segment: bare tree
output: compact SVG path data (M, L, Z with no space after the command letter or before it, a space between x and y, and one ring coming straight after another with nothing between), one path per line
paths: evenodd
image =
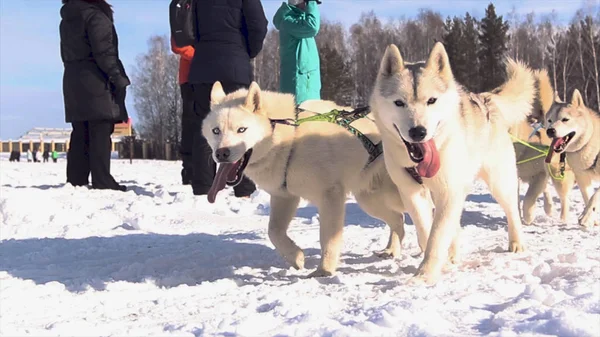
M597 45L599 44L600 34L598 24L594 20L592 16L586 16L580 23L581 26L582 38L587 43L590 56L591 56L593 73L592 73L595 86L596 105L600 105L600 84L598 60L597 49Z
M255 68L255 79L262 89L279 91L279 68L280 64L279 45L279 31L270 28L264 41L262 50L254 60Z
M181 125L181 111L182 105L178 80L178 56L170 52L170 39L166 36L151 36L148 41L148 52L137 57L137 64L133 72L132 81L133 85L134 105L139 118L138 127L141 137L152 141L155 153L164 153L165 145L170 142L176 146L180 143Z

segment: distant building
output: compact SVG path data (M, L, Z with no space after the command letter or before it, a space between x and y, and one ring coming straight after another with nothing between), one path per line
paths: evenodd
M49 128L35 127L28 131L15 141L18 142L28 143L29 141L38 142L42 139L44 143L49 143L53 141L56 143L65 143L70 140L71 128ZM121 139L127 135L122 132L115 132L112 136L113 142L117 143L121 142Z
M45 149L51 151L56 150L60 152L68 151L69 146L70 136L72 128L51 128L35 127L24 134L16 140L1 140L0 152L11 152L12 150L27 151L27 149L37 149L42 152ZM115 130L112 136L112 151L115 151L115 144L121 142L123 137L132 135L131 119L126 123L115 124Z

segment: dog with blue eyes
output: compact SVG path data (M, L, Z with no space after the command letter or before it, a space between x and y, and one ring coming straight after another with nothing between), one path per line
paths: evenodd
M334 275L338 266L342 245L346 201L349 193L353 194L358 204L366 213L387 223L390 228L388 244L384 250L376 252L381 257L399 257L401 241L404 235L404 207L397 188L387 173L381 153L381 140L368 108L354 109L338 106L333 101L319 100L309 100L296 107L294 95L261 90L255 81L248 89L242 89L226 95L220 83L216 82L213 86L211 94L211 110L203 122L202 132L212 150L212 154L219 167L212 186L207 196L209 202L214 202L219 191L228 186L235 186L245 174L262 189L270 194L270 214L268 233L271 242L282 257L296 269L304 268L304 252L288 235L287 231L297 209L301 198L307 200L318 208L320 232L321 263L309 277L322 277Z

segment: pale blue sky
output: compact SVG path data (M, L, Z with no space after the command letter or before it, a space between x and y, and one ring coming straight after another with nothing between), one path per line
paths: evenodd
M0 139L17 138L32 127L65 127L62 92L62 80L63 66L60 59L58 27L60 19L61 0L0 0ZM481 17L489 1L477 0L323 0L321 7L323 17L349 25L357 21L362 12L373 10L382 18L413 17L420 8L430 8L446 16L461 15L468 11L476 17ZM130 74L136 55L146 51L147 38L154 34L165 34L169 32L168 13L169 0L109 0L115 11L115 23L119 38L121 58ZM581 5L583 0L496 0L495 5L499 14L507 14L515 5L520 13L548 14L555 9L561 22L566 24ZM269 23L282 1L276 0L262 0ZM129 92L128 108L135 122L135 112L132 98ZM592 0L597 12L600 0Z

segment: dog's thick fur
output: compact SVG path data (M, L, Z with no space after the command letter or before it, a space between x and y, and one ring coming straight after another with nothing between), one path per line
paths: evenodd
M558 179L560 174L559 157L554 157L550 165L545 163L545 156L539 152L515 141L514 143L519 179L529 185L523 200L523 221L527 224L532 224L534 217L534 212L537 198L543 191L545 213L552 217L553 204L547 182L550 179L560 199L561 205L561 220L565 223L569 215L569 195L575 183L575 178L573 172L568 165L565 165L564 178ZM528 119L520 122L512 126L509 131L513 137L526 142L535 147L545 146L549 147L551 142L545 131L537 131L529 138L534 131L531 123L544 123L546 113L549 111L554 101L554 93L547 70L538 70L534 72L537 85L537 94L533 106L532 112ZM539 157L533 160L528 159Z
M344 222L346 196L350 192L354 195L360 207L370 215L386 222L392 230L388 247L380 255L397 256L404 233L404 207L397 188L386 171L383 155L364 168L369 156L359 139L342 126L327 122L306 122L296 126L279 123L272 124L272 120L295 119L295 104L293 95L261 90L254 81L250 87L225 95L220 82L215 82L211 95L211 111L203 122L202 131L213 151L213 156L217 162L239 162L251 148L252 152L244 173L262 189L269 193L271 206L268 235L276 249L293 267L300 269L304 267L304 253L287 234L290 222L294 216L301 198L308 200L318 208L320 224L321 264L310 276L328 276L335 272L339 262ZM379 132L373 121L363 117L352 124L376 143L380 140ZM329 112L333 109L344 109L329 101L315 100L304 102L300 108L319 113ZM226 161L215 157L216 150L228 148L231 154Z
M586 107L579 91L575 89L570 103L561 102L557 97L546 117L547 136L554 138L550 150L555 152L554 158L560 153L566 152L566 160L573 171L577 182L583 195L586 206L579 219L580 226L588 227L599 225L598 214L600 207L600 189L594 193L593 182L600 181L600 117L598 113ZM555 150L555 141L571 134L570 140L559 150Z
M437 282L448 259L454 261L457 253L461 217L466 197L477 177L482 178L488 185L492 194L507 215L509 244L507 249L511 252L521 252L524 248L518 202L518 180L514 148L508 130L510 126L525 120L530 113L536 92L535 79L530 69L511 60L507 61L508 80L499 88L490 93L478 95L469 94L455 81L446 51L439 41L433 48L426 62L406 63L395 45L388 46L381 62L370 104L383 140L385 163L392 180L396 183L408 212L421 233L430 233L418 237L421 247L425 246L424 259L418 269L415 281L424 281L430 284ZM434 140L439 154L439 169L433 177L425 178L422 186L416 185L404 168L416 166L408 152L406 140L414 140L410 130L423 126L427 132L422 144ZM432 220L432 208L424 196L423 190L429 190L435 206L435 212Z

